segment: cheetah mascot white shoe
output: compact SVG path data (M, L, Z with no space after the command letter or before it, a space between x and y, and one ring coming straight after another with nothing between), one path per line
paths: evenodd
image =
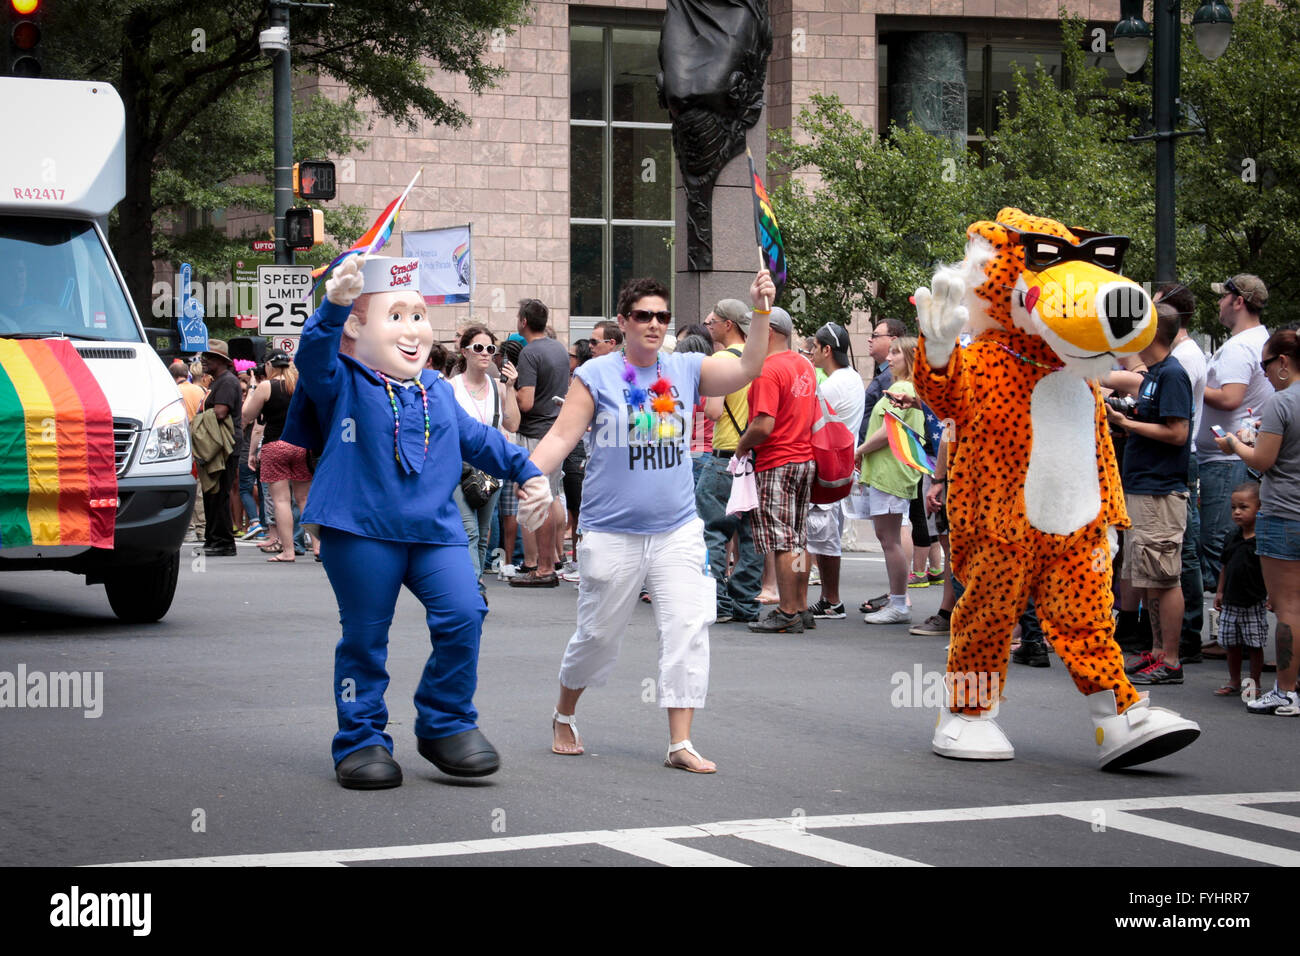
M1087 696L1095 732L1100 769L1108 771L1119 770L1166 756L1191 744L1201 733L1199 725L1168 709L1150 705L1148 693L1140 693L1140 699L1122 714L1117 713L1114 691L1107 690Z

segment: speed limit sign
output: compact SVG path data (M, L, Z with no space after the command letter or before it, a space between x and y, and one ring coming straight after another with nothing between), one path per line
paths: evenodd
M312 266L259 265L257 270L259 314L259 334L266 336L294 336L299 335L311 311Z

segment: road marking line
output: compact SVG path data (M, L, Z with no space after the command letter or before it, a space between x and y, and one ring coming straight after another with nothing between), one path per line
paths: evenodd
M1300 853L1261 843L1140 816L1131 813L1106 809L1105 814L1100 820L1106 829L1117 829L1188 846L1193 848L1280 866L1300 866ZM1063 815L1087 823L1097 822L1092 812L1079 810Z
M1049 816L1060 816L1092 822L1094 811L1104 809L1108 816L1134 810L1151 810L1262 803L1300 803L1300 791L1169 796L910 811L902 811L726 821L681 826L541 834L433 844L255 854L97 864L118 867L153 866L299 866L475 854L607 843L642 839L675 840L717 836L745 836L803 829L840 828L997 820ZM1210 835L1191 828L1180 828L1189 834ZM1238 840L1238 844L1265 846ZM1291 863L1300 863L1299 852Z
M1202 813L1300 834L1300 817L1233 804L1208 802L1189 804L1186 809Z
M680 867L748 867L746 864L691 847L658 838L638 835L598 842L601 846L667 866Z
M863 867L921 867L929 865L914 860L885 853L845 842L791 829L786 830L735 834L737 838L842 866Z

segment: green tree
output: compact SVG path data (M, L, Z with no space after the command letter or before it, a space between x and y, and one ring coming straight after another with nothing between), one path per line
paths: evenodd
M1178 150L1178 215L1190 238L1180 228L1179 275L1200 297L1203 327L1222 333L1209 284L1243 271L1261 276L1270 289L1270 302L1263 319L1271 328L1300 319L1295 266L1300 259L1300 130L1294 113L1300 94L1300 0L1248 0L1236 8L1231 42L1221 59L1211 64L1197 53L1189 29L1183 40L1182 96L1190 117L1205 126L1206 136L1181 141Z
M257 36L268 26L267 6L260 0L62 0L51 8L46 31L52 75L110 81L126 105L126 197L117 210L114 245L135 301L148 301L155 257L174 253L176 240L160 238L163 224L183 204L211 210L236 197L270 212L269 193L244 185L248 172L270 178L270 102L266 92L271 60L260 53ZM434 70L462 74L473 93L487 88L505 72L487 62L484 55L495 30L509 32L526 18L527 0L369 0L365 3L339 3L331 11L296 8L292 24L294 65L299 74L321 75L343 82L354 94L371 98L378 113L413 128L422 120L455 126L468 122L462 108L430 88ZM298 117L295 144L338 154L356 144L351 136L359 121L354 102L333 105L318 99L304 104L308 112ZM198 236L189 250L196 255L213 254Z
M946 143L915 128L892 127L883 139L849 115L837 98L818 95L797 120L806 141L797 142L781 130L772 133L780 149L769 159L783 177L772 195L785 243L790 278L783 298L802 331L810 331L828 320L847 324L853 310L869 309L877 315L911 319L915 311L907 300L919 285L928 285L936 262L959 260L975 197L981 193L982 172ZM818 172L821 181L811 190L793 172ZM798 309L801 294L806 308Z

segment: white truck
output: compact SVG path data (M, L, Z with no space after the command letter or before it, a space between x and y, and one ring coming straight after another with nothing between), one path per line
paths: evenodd
M111 410L118 500L112 548L54 545L0 546L0 570L56 569L85 575L88 584L103 583L112 609L121 620L147 623L164 617L171 605L178 578L180 551L194 504L195 493L187 413L175 383L149 342L105 237L108 214L125 195L125 128L123 103L114 88L104 83L2 77L0 83L0 219L0 339L69 339L97 382ZM0 456L15 454L13 446L0 444Z

